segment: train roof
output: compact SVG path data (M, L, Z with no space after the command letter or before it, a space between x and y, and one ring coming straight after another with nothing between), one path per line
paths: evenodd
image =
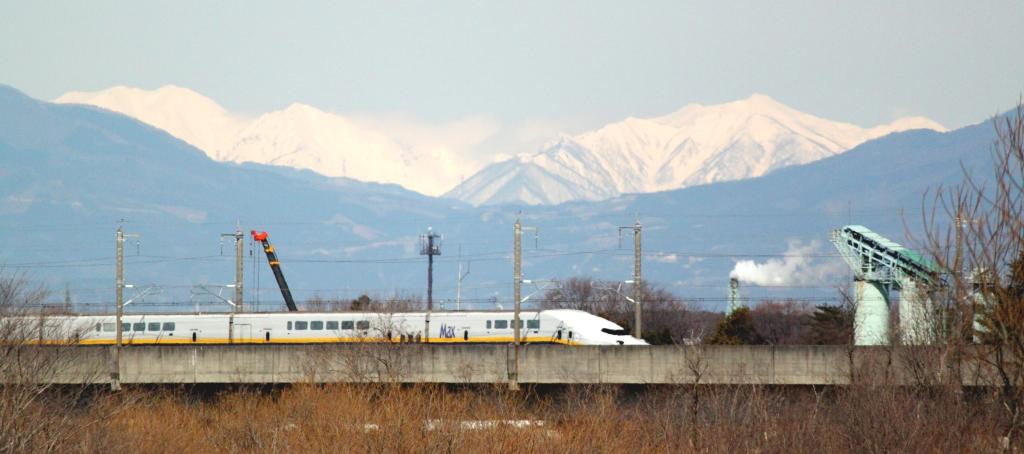
M192 312L138 313L126 313L122 316L130 317L146 316L150 317L169 316L218 317L225 317L230 315L243 316L274 315L284 315L302 317L328 315L367 315L371 316L384 315L426 315L425 311L372 312L364 311L327 311L305 312L278 311L274 312L244 312L240 313L218 312L196 313ZM546 309L544 310L523 310L519 313L531 315L541 313L556 315L561 317L580 318L597 317L585 311L573 309ZM115 314L82 313L78 314L19 314L14 317L25 318L97 317L114 317ZM480 315L513 314L513 310L476 310L472 311L432 311L430 315Z

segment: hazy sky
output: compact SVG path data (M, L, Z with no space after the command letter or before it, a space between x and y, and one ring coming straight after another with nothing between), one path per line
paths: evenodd
M869 127L905 115L926 115L949 127L973 123L1010 106L1024 90L1024 1L943 2L929 1L683 2L482 2L278 2L53 2L0 0L0 83L10 84L38 98L51 99L70 90L98 90L119 84L152 89L168 83L191 88L238 112L265 112L299 101L340 113L413 116L427 122L447 122L479 114L525 129L537 124L573 131L630 116L652 116L670 112L689 102L716 103L764 93L800 110Z

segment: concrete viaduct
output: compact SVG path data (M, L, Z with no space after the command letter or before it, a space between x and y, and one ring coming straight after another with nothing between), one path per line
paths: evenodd
M938 350L926 348L905 348L829 346L663 346L641 347L568 347L553 345L530 345L522 347L517 382L523 384L659 384L842 385L865 382L882 382L899 385L961 382L967 385L984 385L989 383L979 360L955 362ZM347 345L253 345L141 346L123 347L120 362L120 382L126 384L286 383L375 382L430 383L507 383L516 377L511 345L407 345L353 344ZM54 366L45 381L61 383L103 383L111 381L113 347L74 347L44 347Z

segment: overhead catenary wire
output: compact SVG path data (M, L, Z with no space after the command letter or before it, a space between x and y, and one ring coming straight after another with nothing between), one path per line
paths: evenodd
M296 288L291 289L296 292L329 294L339 292L359 292L363 293L392 294L396 292L417 292L423 289L419 287L323 287ZM756 288L769 289L832 289L845 284L845 282L825 282L821 283L789 284L749 285ZM463 290L482 290L506 288L512 285L508 282L486 282L470 285L464 285ZM664 286L680 289L713 289L724 288L725 285L711 284L668 283ZM193 289L196 285L150 283L144 285L160 287L166 289ZM77 292L109 292L109 287L88 287L86 288L73 288ZM249 286L250 290L276 291L276 287L267 287ZM446 286L438 286L437 289L444 291L453 291L456 286L448 285ZM600 279L592 279L596 284L604 281Z
M843 300L838 297L817 296L777 297L744 298L744 301L778 302L782 301L811 304L820 303L837 303ZM676 304L724 303L729 301L729 297L674 297L676 298L650 300L651 303ZM166 301L134 301L130 307L134 308L145 307L168 307L193 308L197 301L175 300ZM527 305L535 307L561 307L570 306L579 303L571 300L547 299L531 299ZM70 305L71 309L78 308L91 310L98 309L109 309L115 306L115 302L105 301L79 301ZM462 302L473 305L477 308L502 304L490 298L466 298ZM25 309L49 309L69 307L61 301L51 303L36 303L24 305ZM216 301L211 300L198 302L201 307L209 306L219 310L209 312L229 312L223 305ZM284 309L286 304L282 301L263 302L266 309ZM367 312L362 310L352 311L348 309L336 312ZM380 311L388 311L387 306L382 306ZM134 309L125 310L129 312L140 312ZM453 299L442 301L452 303ZM500 310L511 311L506 308ZM412 309L418 311L423 309Z
M645 211L645 217L655 222L661 219L696 218L799 218L803 217L826 218L840 218L844 220L851 215L858 218L881 216L916 216L923 212L930 212L931 206L906 208L896 207L855 210L831 210L827 209L786 212L702 212L674 211L669 213L649 212ZM463 215L403 217L388 219L388 224L416 224L455 225L459 221L480 220L482 216L487 215L508 223L513 222L515 216L498 211L491 211L485 208L476 208L474 212ZM631 218L636 210L631 207L624 207L616 211L579 212L555 215L542 212L522 215L523 219L535 222L584 219L589 220L622 220ZM65 223L19 223L15 224L0 222L0 229L7 230L55 231L92 229L105 230L118 223L113 221L108 221ZM178 229L183 226L212 226L233 227L239 220L235 217L230 219L199 221L183 220L137 221L125 222L134 228L143 227L150 229ZM271 226L345 226L331 218L315 220L305 219L278 220L266 218L255 218L245 222Z
M682 266L675 259L698 258L703 259L808 258L839 258L836 253L768 253L763 251L735 252L659 249L648 249L642 253L642 257L650 260L645 266L653 268ZM318 256L310 250L292 249L287 263L300 267L304 265L381 265L380 269L386 269L388 265L419 265L422 261L421 256L401 255L372 257L365 253L341 251L342 257ZM83 253L81 258L40 259L6 263L4 257L0 255L0 269L28 270L37 269L114 268L116 264L113 256L94 256ZM525 248L523 258L528 261L587 256L602 256L625 260L633 256L632 251L614 247L597 247L577 249L566 247ZM124 258L134 269L184 262L211 263L226 262L232 258L221 255L129 255ZM423 289L402 287L370 288L343 287L339 288L294 288L305 295L323 293L329 298L362 293L374 293L383 294L405 292L416 294ZM511 250L498 249L451 257L437 257L436 262L451 263L467 260L486 263L509 262L514 254ZM464 286L463 290L474 292L496 290L509 290L509 282L480 282ZM766 289L805 289L809 290L835 288L835 283L806 283L802 285L759 286ZM722 287L717 285L672 282L663 284L667 289L712 289ZM252 266L255 282L251 289L258 305L263 288L259 282L259 266L254 262ZM655 229L666 228L663 219L684 216L681 212L667 215L651 215ZM545 222L561 219L579 219L580 216L550 216L540 215L528 217L539 222ZM494 302L494 297L481 298L473 296L462 299L469 304ZM583 216L588 219L621 219L626 213L605 214L597 216ZM101 294L109 291L109 286L95 289L75 288L76 292ZM280 225L326 225L322 220L304 222L274 223ZM211 225L235 225L234 221L211 221L198 224ZM149 225L160 229L167 225L159 223L133 223L133 227ZM194 286L172 284L160 286L171 289L186 289ZM757 215L721 213L714 216L727 217L740 217ZM39 251L70 252L75 251L53 248L35 248ZM715 301L705 297L679 298L688 301ZM501 223L512 222L508 216L494 213L502 218ZM439 286L438 291L450 291L455 287ZM92 248L80 248L79 252L89 252ZM475 214L462 219L479 219ZM153 302L154 306L168 304L164 302ZM109 223L95 223L106 228ZM789 213L787 217L796 216L800 213ZM483 241L478 243L484 245L492 243ZM459 219L447 218L445 222Z
M797 254L789 253L728 253L673 251L649 251L642 254L647 258L660 258L670 256L689 258L730 258L734 259L751 258L840 258L840 254L828 253ZM0 260L0 267L15 268L43 268L94 267L114 266L113 256L93 258L73 259L46 261L5 263ZM369 258L322 258L318 259L308 258L289 258L289 263L387 264L417 263L423 259L417 256ZM141 265L185 261L225 261L231 259L220 255L190 256L163 256L142 255L125 257L133 265ZM542 253L524 254L527 259L561 257L585 255L604 255L630 257L632 253L614 249L597 249L580 251L560 250L541 250ZM511 252L502 251L484 254L476 254L462 257L479 262L510 260ZM460 257L435 258L435 262L458 262Z

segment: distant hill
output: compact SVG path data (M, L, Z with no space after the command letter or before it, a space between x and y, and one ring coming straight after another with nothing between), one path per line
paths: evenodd
M40 264L26 268L58 288L66 281L73 287L89 289L81 298L93 300L109 300L112 284L113 232L119 219L127 219L126 230L142 233L141 257L128 259L143 266L128 269L129 278L137 282L167 283L180 287L171 298L188 300L188 284L196 282L226 283L232 278L220 253L219 233L233 231L236 219L245 227L271 230L271 240L280 241L283 258L299 252L315 258L319 254L344 254L346 246L372 252L375 247L401 252L431 220L443 219L463 208L459 202L431 198L393 186L324 177L311 172L249 164L241 165L214 162L200 151L165 132L125 116L94 107L52 104L34 100L11 88L0 86L0 195L0 228L10 246L0 254L0 264ZM301 290L326 279L296 273L288 277ZM360 276L347 282L397 286L403 277L377 282L375 277ZM167 257L202 257L191 260L174 260Z
M315 296L353 298L361 294L425 294L425 259L418 255L417 238L429 226L444 235L443 254L435 264L435 296L440 300L454 297L457 262L472 261L471 273L464 282L463 295L470 303L510 305L512 224L520 210L524 224L540 228L538 238L524 238L524 275L531 280L585 276L616 280L628 279L633 266L629 238L620 243L616 227L632 225L637 214L644 227L644 277L686 298L703 298L707 308L723 308L728 274L738 260L775 261L792 275L779 288L743 287L744 295L833 297L833 284L845 282L846 273L827 242L830 229L855 221L911 246L903 237L904 221L914 231L925 190L960 180L960 164L983 173L989 164L993 130L988 122L944 133L920 130L897 133L869 141L839 155L775 171L759 178L694 186L684 189L549 206L503 205L476 207L450 199L428 197L391 185L370 184L281 167L215 162L197 149L157 129L122 115L91 107L42 103L8 87L0 87L0 229L4 239L0 260L9 270L26 271L59 292L66 284L77 302L111 302L113 293L114 229L122 217L127 231L143 234L139 245L129 244L126 270L129 283L160 283L164 291L131 308L142 311L154 303L188 309L194 300L210 300L191 286L197 283L224 284L234 279L230 243L221 246L220 234L233 231L237 220L243 229L268 230L280 254L284 270L299 300ZM262 308L279 307L280 299L259 250L246 260L247 301L255 301L258 287Z

